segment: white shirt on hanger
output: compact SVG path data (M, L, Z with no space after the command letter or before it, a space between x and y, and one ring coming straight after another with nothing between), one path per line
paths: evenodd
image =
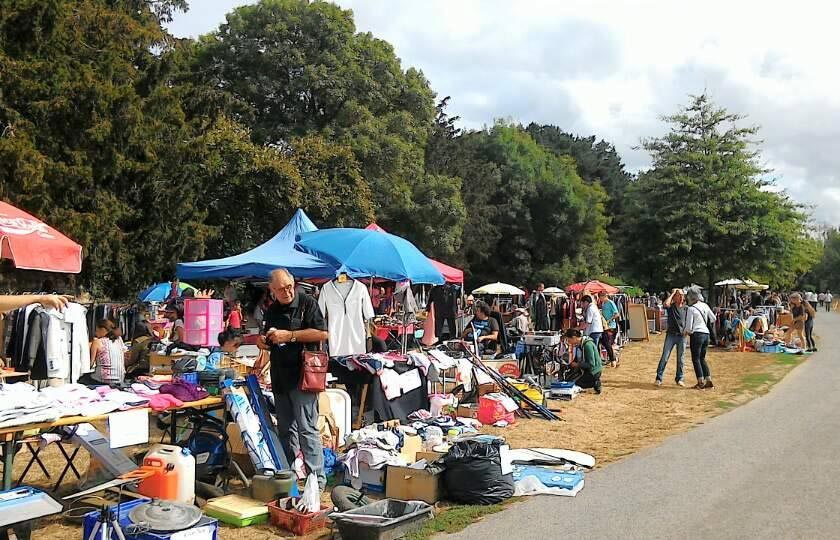
M86 308L76 303L69 303L62 312L52 309L45 310L50 317L50 323L47 338L46 354L48 377L64 379L75 383L79 376L92 371L86 317Z
M343 283L339 283L334 280L327 283L322 287L318 302L324 316L328 319L329 345L330 356L345 356L365 353L367 336L366 321L374 317L374 311L368 290L361 281L349 280Z

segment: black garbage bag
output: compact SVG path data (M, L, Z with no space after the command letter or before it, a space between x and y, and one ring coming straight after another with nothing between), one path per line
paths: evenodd
M472 440L459 441L453 444L448 453L443 459L445 464L444 483L448 493L447 497L450 501L466 504L477 504L486 505L499 503L513 496L514 486L512 474L502 475L500 446L504 443L500 438L494 441Z

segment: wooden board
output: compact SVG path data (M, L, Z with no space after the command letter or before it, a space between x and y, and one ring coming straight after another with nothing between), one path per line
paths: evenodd
M640 304L628 304L628 315L630 327L628 331L628 337L632 340L649 340L649 332L647 314L645 305Z

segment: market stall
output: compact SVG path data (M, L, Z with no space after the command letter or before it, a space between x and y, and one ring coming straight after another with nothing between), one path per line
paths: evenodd
M297 279L318 278L331 278L335 276L335 268L314 256L295 249L295 238L299 234L318 230L302 209L298 209L287 224L273 237L262 245L238 255L217 259L178 264L176 273L180 279L224 279L228 280L241 279L266 279L272 270L279 268L287 268Z

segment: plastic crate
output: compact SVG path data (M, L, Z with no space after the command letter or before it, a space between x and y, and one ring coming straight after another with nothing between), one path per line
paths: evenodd
M224 309L222 300L206 299L186 299L185 304L184 316L185 330L185 339L188 344L200 346L218 346L218 334L224 330Z
M298 536L302 536L316 530L321 529L326 527L327 515L332 508L328 506L322 506L321 511L308 514L304 514L298 511L293 508L287 509L290 505L291 498L284 498L276 501L272 501L267 504L271 524L289 531Z
M393 499L385 499L344 513L348 518L337 518L336 522L342 538L357 540L394 540L403 537L409 533L422 527L427 520L433 518L433 507L426 503L419 501L404 501ZM379 522L365 522L360 520L356 521L349 518L350 515L387 517L391 519Z
M193 384L198 385L199 383L199 376L198 372L193 371L191 372L176 373L174 376L175 380L179 380Z
M197 538L208 538L212 540L217 540L218 530L218 520L204 515L199 522L189 530ZM127 526L132 525L128 515L131 509L142 504L149 503L150 499L137 499L110 507L115 513L119 507L118 521L124 532ZM126 538L132 540L170 540L185 536L183 531L162 533L151 532L132 535L125 534ZM100 512L95 511L86 514L83 523L83 539L88 539L98 519ZM116 534L112 532L110 540L118 540ZM197 536L198 530L207 532L201 536Z

